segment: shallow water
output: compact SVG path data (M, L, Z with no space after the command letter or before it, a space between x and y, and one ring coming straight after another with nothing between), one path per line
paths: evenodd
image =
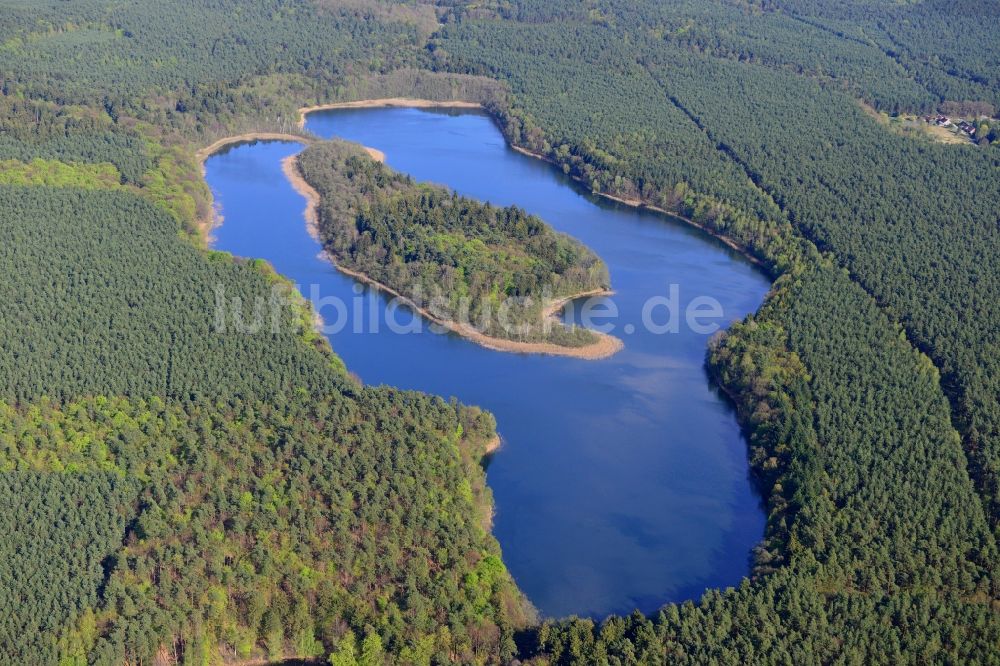
M682 222L592 199L549 165L510 150L489 118L479 114L407 109L365 109L315 113L308 117L307 128L322 136L341 136L385 151L388 164L419 179L448 185L460 193L501 205L517 204L592 247L609 265L618 313L614 333L625 341L625 349L611 359L595 361L494 352L446 333L395 334L385 325L385 299L361 288L323 261L302 220L303 202L281 173L280 160L301 150L296 144L260 143L236 147L207 161L207 178L225 217L213 246L243 256L265 258L313 297L327 322L345 324L342 331L329 335L334 349L364 382L427 391L483 406L495 413L504 443L486 473L497 505L494 531L516 582L545 616L602 616L612 612L653 611L665 602L698 597L705 589L737 584L748 571L750 550L763 534L764 514L749 480L745 445L731 407L710 384L703 366L708 335L681 323L678 333L655 334L642 326L641 310L650 297L668 297L674 284L681 317L693 298L710 297L721 303L723 326L757 309L770 285L766 277L733 250ZM344 313L318 299L336 297L350 305ZM654 322L666 323L666 305L655 309ZM373 316L380 321L378 332L363 323ZM409 322L409 314L394 312L397 322Z

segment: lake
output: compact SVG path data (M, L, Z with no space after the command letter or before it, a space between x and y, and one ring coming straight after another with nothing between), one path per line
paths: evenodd
M302 215L305 203L281 174L280 160L302 149L292 143L261 143L237 146L208 159L206 176L225 221L214 232L214 247L240 256L265 258L312 298L327 322L344 325L329 337L334 350L363 381L451 396L494 412L504 444L490 462L486 474L496 502L495 532L506 563L521 588L544 616L601 616L638 609L650 613L666 602L697 598L705 589L738 584L749 569L751 549L763 535L765 513L749 479L746 445L730 404L710 383L704 365L708 334L682 323L674 333L643 326L643 307L656 326L664 330L670 313L714 299L721 308L722 327L758 309L769 287L768 278L733 250L684 222L592 198L550 165L512 151L489 118L479 113L408 109L356 109L313 113L306 127L322 137L340 136L384 151L389 165L420 180L444 184L465 195L500 205L518 205L592 248L609 266L617 311L614 334L624 339L624 351L600 361L494 352L447 333L398 334L385 325L386 300L337 272L319 256L320 246L307 232ZM328 304L332 298L351 304L344 311ZM409 313L387 313L405 324ZM570 311L566 319L580 319L582 313Z

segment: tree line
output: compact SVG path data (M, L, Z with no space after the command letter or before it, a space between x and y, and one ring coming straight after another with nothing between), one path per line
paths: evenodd
M738 589L708 593L699 604L668 605L658 616L544 624L528 654L557 663L627 663L789 661L797 663L959 661L993 654L998 625L988 600L997 598L994 484L987 472L995 401L995 294L997 157L990 148L940 146L887 132L862 112L854 97L866 84L855 77L846 91L796 56L798 67L787 67L791 47L760 48L744 58L729 31L713 37L731 45L713 45L699 36L689 8L624 2L610 17L572 15L520 24L481 15L449 23L431 44L445 68L507 80L512 86L511 105L492 108L510 141L545 155L594 189L667 207L740 242L780 276L763 310L715 344L708 360L713 373L735 398L751 436L751 462L770 509L766 538L754 554L754 578ZM818 44L803 21L789 21L771 8L748 6L750 33L780 30L801 49ZM663 164L681 145L693 147L677 164ZM930 354L939 367L909 344L907 336ZM728 8L702 10L724 21ZM953 414L965 439L952 429Z
M437 2L441 26L428 40L427 7L339 6L275 0L149 3L84 0L72 3L13 3L0 20L0 158L14 161L0 190L0 263L9 314L0 326L4 506L12 507L3 535L3 662L106 663L161 657L201 664L225 656L331 656L333 663L500 663L513 657L544 663L866 662L996 661L998 401L996 357L997 149L939 146L886 132L858 108L858 98L888 112L997 106L995 14L947 4L779 0L697 3ZM248 336L214 334L215 286L246 303L269 296L280 280L264 266L195 250L177 232L205 207L190 143L237 129L287 126L297 104L383 95L482 100L512 142L548 157L589 188L666 207L738 242L779 277L764 309L711 346L710 371L733 396L749 434L751 467L768 505L768 526L746 583L655 614L533 624L487 530L487 491L476 463L494 425L486 414L417 394L358 387L310 327L301 304L282 311L287 325ZM452 196L398 183L404 191L364 223L373 233L435 210L428 234L414 237L421 259L454 264L469 258L438 237L454 221ZM527 216L468 206L467 221L502 221L505 233L533 227Z
M545 340L572 347L594 341L593 334L583 329L547 325L543 320L548 301L609 287L608 269L594 253L570 237L552 230L540 219L516 207L499 208L457 195L440 187L420 184L369 157L360 147L340 141L313 143L297 159L304 178L319 192L318 227L325 248L338 264L359 272L403 294L441 319L468 323L487 335L523 341Z

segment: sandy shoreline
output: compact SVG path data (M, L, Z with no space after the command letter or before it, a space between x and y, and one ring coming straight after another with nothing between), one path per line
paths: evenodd
M323 104L303 107L298 110L299 114L298 127L304 129L307 114L317 111L345 109L393 107L398 108L449 108L482 109L482 105L478 103L457 100L449 101L437 101L415 98L385 98Z
M315 139L311 137L284 133L270 132L255 132L221 138L208 146L197 151L196 157L203 168L206 161L215 154L229 146L259 141L278 141L299 143L305 145L312 143ZM380 150L366 146L361 146L374 160L385 163L385 153Z
M598 360L610 357L625 347L620 339L607 334L591 331L598 339L594 343L580 347L567 347L551 343L537 342L522 342L492 337L484 334L469 325L442 319L421 307L394 289L377 281L362 273L341 266L328 257L337 270L355 279L392 296L428 320L460 336L491 350L516 353L563 356L588 360ZM597 295L591 292L561 299L556 304L556 311L571 300L588 295ZM602 295L609 295L614 292L598 292Z
M320 195L303 177L298 166L298 155L291 155L282 160L281 165L283 172L295 191L306 199L307 204L303 215L306 221L307 229L311 237L321 243L318 225L318 207L320 200Z
M229 146L258 141L282 141L306 144L310 143L310 138L293 134L274 132L252 132L222 138L196 152L196 157L203 167L206 161L216 153Z
M314 140L310 137L276 132L251 132L222 138L196 152L196 158L201 165L203 176L206 176L205 165L208 159L226 147L258 141L277 141L297 143L308 145ZM222 217L213 204L213 211L210 219L199 219L196 224L208 243L211 230L222 222ZM305 184L304 180L297 176L298 170L293 167L289 170L286 164L287 159L282 162L283 170L295 189L301 194L309 198L305 192L299 189L301 185ZM380 150L365 146L361 146L372 158L381 163L385 163L385 154ZM295 181L296 176L301 183Z
M304 131L307 114L317 111L359 108L442 108L483 109L481 104L462 100L438 101L416 98L394 97L322 104L298 108L298 128ZM637 199L627 199L603 192L595 192L597 196L634 208L647 210L678 219L710 235L740 254L753 264L766 268L765 264L748 250L727 236L682 215ZM312 139L307 136L273 132L253 132L223 138L198 151L196 155L203 168L206 160L226 146L260 140L288 141L308 144ZM559 166L546 156L508 142L507 145L517 152ZM384 152L374 148L362 146L375 161L384 163L386 158ZM200 221L198 226L205 232L206 237L219 218L214 212L213 219ZM298 188L306 182L299 176L300 185L293 184L297 191L309 200L310 196ZM286 176L293 180L290 174L299 171L293 167L290 172L283 163ZM583 183L579 178L573 178L577 183Z
M704 225L700 224L689 218L663 208L647 203L640 199L629 199L602 192L591 192L596 196L634 208L647 210L680 220L710 235L740 254L753 264L766 268L762 261L732 239ZM558 167L558 164L546 156L510 143L506 144L517 152L530 157L541 160ZM571 176L576 183L585 184L578 178Z
M488 457L495 453L501 446L502 440L499 434L496 434L487 444L484 450L483 457Z
M298 110L299 114L298 127L304 129L307 115L315 111L362 108L445 108L484 109L480 103L457 100L443 102L424 99L395 97L324 104L302 107ZM645 202L639 199L627 199L603 192L595 192L598 196L630 207L647 210L679 219L690 225L707 233L739 253L755 265L764 267L763 262L742 246L727 236L684 216L660 207ZM517 152L558 166L558 164L546 156L513 144L508 141L507 145ZM376 154L381 152L366 148L375 159L384 162L384 153L380 158ZM583 183L580 179L573 177L576 182Z
M624 347L622 340L610 335L592 331L598 339L592 344L576 348L541 342L520 342L487 336L470 326L439 318L393 289L361 273L340 266L331 257L327 257L337 270L395 297L426 319L448 330L490 349L509 352L565 356L590 360L597 360L612 356ZM437 101L424 99L396 97L333 103L301 107L299 111L298 127L304 129L307 114L317 111L339 109L392 107L401 108L449 108L482 109L482 104L465 101ZM319 242L318 215L319 195L302 177L297 164L297 154L282 160L282 170L295 191L306 199L307 204L304 215L310 235ZM630 207L647 210L679 219L709 234L757 265L764 266L759 259L730 238L688 218L638 199L628 199L597 191L598 196ZM312 140L308 137L274 132L259 132L226 137L196 152L202 167L210 156L229 145L260 140L278 140L308 144ZM554 317L570 301L583 297L612 295L609 291L593 290L559 300L546 307L543 316ZM508 142L512 149L522 154L554 164L556 163L546 156ZM384 153L374 148L363 147L372 158L381 162L385 161ZM207 234L218 218L216 214L204 227Z
M280 141L293 142L305 144L309 142L308 138L291 134L275 132L250 132L242 134L224 137L196 151L195 155L201 167L203 179L207 174L205 165L208 159L225 148L231 146L259 141ZM210 235L212 230L221 224L223 218L213 200L211 216L196 219L196 226L206 246L210 245L211 241Z
M362 146L369 156L376 161L381 163L385 163L386 156L384 152L380 150L370 147L366 146Z
M448 320L441 319L394 289L375 280L363 273L343 267L324 252L328 260L339 271L357 280L393 296L429 321L489 349L508 352L566 356L590 360L597 360L609 357L621 350L625 346L619 338L594 331L598 338L594 343L580 347L569 347L543 342L521 342L487 336L471 326ZM319 194L302 176L297 163L297 156L291 156L282 161L282 169L294 189L308 201L304 214L310 235L319 242L318 214ZM554 301L544 311L544 316L553 317L569 302L577 298L613 294L605 290L592 290Z

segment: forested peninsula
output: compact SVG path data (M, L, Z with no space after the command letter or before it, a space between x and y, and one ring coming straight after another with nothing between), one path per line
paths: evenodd
M337 664L489 664L1000 663L1000 164L996 119L1000 98L1000 16L993 6L926 1L534 0L168 0L0 0L0 287L7 309L0 330L0 664L77 665L267 663L293 658ZM246 303L289 288L267 265L206 250L199 225L213 214L197 151L222 138L256 132L297 133L301 107L392 97L474 101L490 114L512 144L546 157L589 189L677 212L757 256L777 278L764 308L712 343L707 359L712 373L734 398L748 433L750 463L768 510L768 525L745 582L648 615L538 621L512 582L489 528L489 496L478 458L495 433L492 417L469 407L420 394L358 385L314 330L304 303L281 310L285 325L248 335L223 335L214 327L216 287ZM892 114L962 114L990 131L975 142L949 146L881 125L866 109Z
M403 298L423 315L457 333L489 347L505 351L569 355L584 358L604 358L621 348L620 340L579 327L568 328L553 318L564 302L577 297L608 294L609 283L608 269L596 255L577 241L548 227L543 221L515 207L500 208L456 195L441 187L417 183L373 159L361 147L337 140L311 144L293 163L320 198L316 208L316 229L325 249L338 268Z

